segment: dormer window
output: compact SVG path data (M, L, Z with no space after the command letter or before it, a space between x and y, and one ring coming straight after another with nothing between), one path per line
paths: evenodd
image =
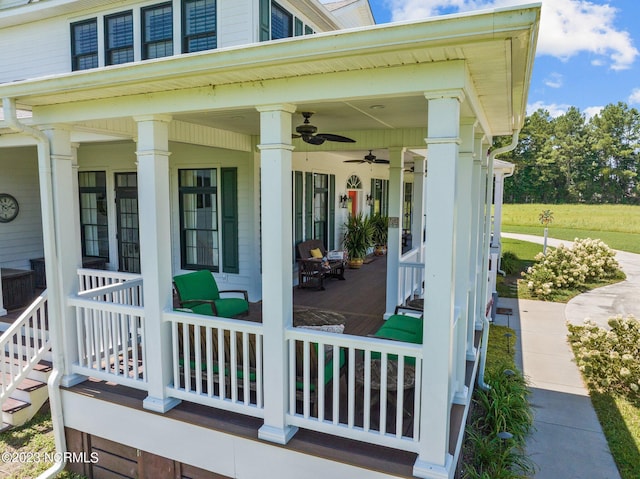
M217 25L216 4L216 0L183 0L183 53L196 52L211 49L217 48Z
M89 69L98 67L98 44L97 21L96 18L71 24L72 56L72 71Z
M133 15L131 11L105 16L105 65L111 65L120 64L134 61L133 28Z

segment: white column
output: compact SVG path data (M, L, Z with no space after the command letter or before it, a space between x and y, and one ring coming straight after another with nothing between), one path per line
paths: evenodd
M422 248L424 235L425 217L425 203L424 199L425 195L425 158L418 156L414 156L414 170L413 174L414 178L413 189L413 210L412 229L412 245L419 248L419 260L422 261Z
M503 170L495 170L494 176L495 180L494 202L493 227L492 234L493 232L492 246L498 247L500 253L501 241L500 235L501 229L502 207L503 203L504 181L505 176Z
M262 302L264 345L264 423L258 433L258 438L285 445L298 429L286 424L286 416L288 405L288 350L284 331L292 326L292 277L293 269L291 259L292 217L292 155L291 134L293 105L283 104L259 107L261 137L259 147L261 154L262 255Z
M482 263L480 277L482 284L482 288L480 300L481 302L481 309L483 317L487 316L486 308L493 292L490 286L490 280L489 265L491 250L491 232L492 220L493 182L494 166L489 156L486 162L486 168L482 169L486 176L482 179L485 183L484 188L485 194L484 201L483 222L482 226L484 230L482 250Z
M392 315L398 303L399 281L399 265L402 247L401 241L402 231L403 184L404 152L404 148L398 147L389 148L389 208L388 212L389 222L389 227L387 261L386 300L386 308L385 319Z
M421 395L420 441L418 455L412 473L418 477L433 479L449 478L454 466L452 455L448 453L451 403L450 385L454 373L452 369L453 331L455 311L456 231L456 181L458 152L460 140L460 105L464 97L462 90L446 92L435 92L425 95L428 101L428 128L429 136L426 140L428 146L427 159L428 164L427 189L427 217L426 224L429 237L426 248L425 296L422 385L425 394Z
M179 404L180 400L167 396L165 389L172 382L171 330L169 322L163 322L163 311L172 309L172 282L171 263L169 161L168 128L172 117L163 115L156 115L133 118L137 123L138 136L137 157L140 256L144 293L144 314L146 349L146 371L148 386L148 395L143 402L143 408L164 413Z
M4 316L8 313L6 309L4 308L2 294L2 284L0 280L0 316ZM0 269L0 276L1 274L1 267Z
M479 281L480 266L482 261L481 248L482 242L480 232L482 231L481 220L482 216L480 211L484 208L482 200L484 196L483 190L481 185L482 181L482 161L486 155L485 150L486 146L483 134L477 134L475 144L475 154L473 159L471 195L472 201L472 213L470 239L471 237L469 283L470 283L469 310L467 337L467 359L472 361L475 357L477 352L475 346L475 324L482 319L479 313L478 301L481 285Z
M61 345L64 352L64 360L62 385L68 387L83 381L86 377L71 373L71 365L78 360L77 333L74 309L68 306L66 299L78 291L78 280L77 271L82 265L79 218L79 205L77 171L77 158L75 146L70 142L70 131L66 126L48 127L43 131L49 140L51 173L52 177L53 209L55 220L55 245L57 260L57 268L52 266L52 262L45 257L46 285L56 284L56 288L52 290L48 287L50 293L59 294Z
M474 148L476 121L472 119L466 119L461 122L460 132L461 142L457 168L456 189L456 199L458 203L456 223L456 247L455 300L456 308L459 312L455 330L456 335L455 340L456 344L454 362L455 367L454 402L461 404L467 404L469 397L469 389L465 384L466 374L468 317L473 315L469 310L470 283L469 279L471 270L475 270L471 263L471 250L472 212L475 198L471 197L472 189L473 167L475 153Z

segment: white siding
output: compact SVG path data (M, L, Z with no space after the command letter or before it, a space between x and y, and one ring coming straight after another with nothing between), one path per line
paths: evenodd
M0 83L39 77L59 73L71 71L70 46L70 30L69 23L60 17L48 20L21 25L17 27L5 28L0 30L0 65Z
M251 0L238 0L228 1L218 1L218 48L247 44L253 43L257 30L257 26L254 27L257 21L254 16L254 9Z
M36 147L26 147L24 148L14 148L0 149L0 169L3 173L0 177L0 192L10 194L16 198L19 204L19 214L12 222L0 224L0 267L7 268L30 269L29 259L42 257L44 253L43 246L42 227Z

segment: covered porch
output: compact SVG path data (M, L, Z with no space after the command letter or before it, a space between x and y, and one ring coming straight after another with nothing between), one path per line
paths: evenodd
M412 475L430 479L452 478L459 455L464 423L480 358L478 331L486 329L494 158L498 150L486 155L494 136L514 134L522 125L540 12L538 5L443 17L427 21L354 30L117 66L0 86L7 121L13 130L37 143L53 348L62 388L58 424L225 475L256 476L267 467L278 477L296 477L295 464L309 468L307 456L288 447L300 429L413 454ZM422 319L406 315L406 323L420 323L420 341L408 342L369 336L362 317L361 331L338 334L295 327L292 252L298 225L295 215L295 163L308 165L304 172L330 174L332 161L341 163L365 149L383 150L388 160L389 228L383 311L377 322L390 317L397 306L416 294L423 298ZM246 285L254 301L260 300L261 322L198 315L173 309L172 277L182 270L179 168L214 164L233 178L232 187L223 192L238 200L222 211L220 221L229 221L230 242L215 273L220 281ZM78 213L78 163L94 168L97 158L107 164L129 155L138 181L140 274L78 269L82 262ZM181 402L254 419L251 438L173 420ZM408 158L414 162L414 181L421 192L411 237L427 239L407 256L402 256L402 187ZM356 144L311 144L293 138L295 112L312 112L325 119L324 129L356 140ZM88 377L137 391L134 408L95 398ZM353 477L353 469L326 457L315 477ZM378 304L367 284L328 305L333 312L357 298ZM16 119L16 104L33 112L29 125ZM335 223L328 230L334 241L341 237ZM333 286L350 292L348 279ZM312 211L300 228L316 221ZM227 253L234 267L224 270Z

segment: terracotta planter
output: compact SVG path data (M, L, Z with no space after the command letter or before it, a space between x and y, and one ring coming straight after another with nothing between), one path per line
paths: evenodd
M349 259L348 264L349 268L354 269L360 269L363 264L364 260L361 258L359 258Z
M386 254L387 250L386 246L378 245L377 244L374 251L374 255L378 256L382 256Z

